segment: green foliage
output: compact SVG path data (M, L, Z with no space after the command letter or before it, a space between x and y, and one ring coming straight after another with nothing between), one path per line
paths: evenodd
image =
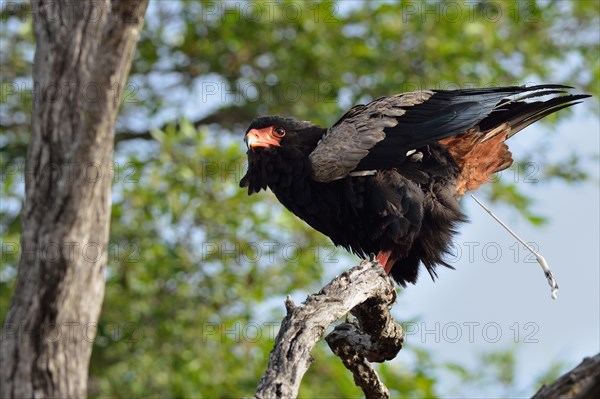
M246 168L240 133L256 114L289 114L326 125L334 122L348 106L383 95L423 88L451 88L555 81L558 64L564 73L558 80L598 96L600 69L597 29L600 13L598 1L555 2L494 2L442 3L405 1L385 2L192 2L158 1L151 4L117 125L113 204L106 295L91 363L90 397L240 397L252 394L267 362L287 293L301 296L322 286L326 269L341 270L355 262L283 209L269 192L249 197L237 185ZM1 244L18 244L25 155L33 96L30 92L33 45L28 3L16 3L16 8L2 8L1 55L3 88L0 104L2 183ZM405 347L399 361L377 367L395 397L435 397L439 366L426 351ZM301 397L360 397L350 375L322 343L312 352L316 360L302 386ZM445 367L465 381L494 380L506 393L514 382L515 358L509 351L486 357L475 371L457 364ZM489 189L491 198L510 204L536 224L544 219L531 210L531 200L520 191L518 185L500 180ZM4 320L13 286L19 251L3 251L0 269L0 318ZM545 176L571 183L589 178L578 157L567 157L561 164L546 163ZM409 367L401 361L408 352L415 356Z
M205 129L197 131L183 120L178 130L171 126L163 131L152 132L158 144L146 145L143 152L134 150L123 159L123 165L134 165L135 173L127 176L129 180L116 189L110 241L121 251L109 263L106 299L99 329L108 335L98 342L92 361L91 377L98 381L96 395L105 396L141 397L149 395L190 397L199 394L208 397L247 395L255 385L273 340L262 323L272 321L268 316L254 313L266 299L310 284L301 275L321 276L321 265L311 260L308 245L324 240L315 233L305 233L297 221L273 206L265 206L264 198L250 197L236 186L243 168L243 153L238 145ZM260 243L282 242L308 243L295 249L302 253L296 263L287 265L291 269L302 268L303 272L287 273L281 265L286 263L279 250L268 256L251 252L264 249ZM278 225L265 222L280 218L290 229L279 234ZM114 330L125 330L129 328L131 337ZM266 335L261 339L253 339L259 333Z

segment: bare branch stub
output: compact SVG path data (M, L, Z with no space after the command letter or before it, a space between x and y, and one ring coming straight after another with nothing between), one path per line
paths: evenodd
M394 291L394 284L378 264L366 261L335 278L319 292L308 297L301 306L295 306L290 299L286 300L287 314L283 321L270 357L268 367L263 376L256 391L255 398L296 398L301 380L313 360L309 352L322 337L329 326L359 305L373 297L376 304L387 303L389 295ZM386 358L388 355L376 355L375 358ZM384 327L381 331L389 331ZM367 367L365 372L369 373Z

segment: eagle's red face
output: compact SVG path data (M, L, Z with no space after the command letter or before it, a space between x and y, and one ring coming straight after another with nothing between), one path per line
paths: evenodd
M269 126L261 129L250 129L247 133L245 137L246 142L248 147L254 149L258 147L262 147L281 146L281 139L285 136L286 132L285 128L278 126Z

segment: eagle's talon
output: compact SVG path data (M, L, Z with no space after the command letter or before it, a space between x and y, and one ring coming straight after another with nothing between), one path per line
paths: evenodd
M395 290L393 288L392 291L387 295L386 299L387 301L390 305L396 302L397 296L397 294Z

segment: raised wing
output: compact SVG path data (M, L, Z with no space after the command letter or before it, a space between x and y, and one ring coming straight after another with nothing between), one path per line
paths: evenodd
M532 92L521 97L521 99L556 93L567 86L553 85L541 85L529 87L514 86L483 89L469 89L446 91L416 91L378 99L368 104L355 106L330 128L309 157L312 163L314 179L320 182L328 182L345 177L350 173L379 169L386 169L402 165L405 161L408 151L434 143L442 139L465 131L475 126L494 111L506 106L512 102L508 97L525 92Z

